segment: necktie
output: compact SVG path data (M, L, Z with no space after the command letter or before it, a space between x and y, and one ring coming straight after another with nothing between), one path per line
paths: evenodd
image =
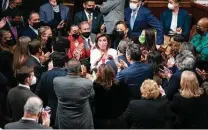
M90 39L88 39L88 46L90 50L91 48Z
M133 29L136 17L136 11L134 11L132 16L131 17L130 22L130 26L133 31Z
M88 22L90 26L90 31L92 27L92 25L91 27L92 23L92 14L91 12L88 16Z
M89 14L88 16L89 20L88 18L88 22L91 26L92 20L92 14Z

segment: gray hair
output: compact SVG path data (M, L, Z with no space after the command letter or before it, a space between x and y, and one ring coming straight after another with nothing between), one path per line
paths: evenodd
M43 103L41 99L37 97L30 97L26 102L26 103L24 107L24 112L27 113L36 115L41 112L43 107Z
M68 61L66 68L69 74L70 73L75 74L79 74L81 70L81 65L80 61L75 59L70 59L72 60Z
M192 70L195 64L196 60L195 56L193 55L191 51L185 50L181 52L176 56L176 64L179 68L181 70Z

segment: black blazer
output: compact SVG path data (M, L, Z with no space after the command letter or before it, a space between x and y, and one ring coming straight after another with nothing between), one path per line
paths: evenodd
M118 84L114 83L111 87L110 89L104 89L103 86L95 82L94 82L93 86L95 91L94 102L94 111L95 109L94 118L94 127L97 129L120 128L120 127L117 126L121 124L111 123L108 122L112 119L118 118L126 109L128 105L129 101L129 96L128 87L126 86L122 86Z
M12 53L8 51L2 50L0 50L0 72L7 78L8 82L8 86L12 86L13 87L17 86L16 79L14 75L13 65L13 61L14 57Z
M38 60L31 56L29 56L29 57L26 61L24 65L26 65L26 66L34 68L34 72L37 79L40 79L41 74L45 71L46 71L46 68L41 65L38 61Z
M127 109L119 119L126 122L129 126L129 128L134 129L153 129L170 128L173 115L168 104L168 101L166 97L164 96L157 99L151 99L147 100L147 99L136 100L132 100L129 104Z
M91 32L97 34L100 32L100 28L101 26L104 22L102 13L101 13L97 11L96 10L93 14L93 16L92 27ZM88 21L87 17L84 11L79 11L81 12L76 13L74 19L74 24L78 25L82 22L84 21Z
M24 120L22 119L16 122L10 123L9 123L4 126L4 129L52 129L49 127L47 127L37 123L36 121L28 120Z
M19 35L22 36L27 36L31 38L31 40L39 38L38 37L38 35L29 27L27 27L27 28L23 30L23 32Z
M44 106L49 106L51 109L51 125L53 125L56 117L57 102L58 103L56 94L55 93L53 86L53 79L57 77L64 76L68 75L67 74L66 70L59 68L53 68L52 70L45 72L42 74L40 79L37 85L37 87L35 93L43 100L44 104Z
M17 121L23 117L24 110L23 109L26 102L29 97L33 97L36 96L36 95L32 93L30 89L24 87L18 86L16 87L11 89L8 94L7 97L7 102L9 110L9 112L10 112L12 116L12 120L15 121Z
M186 129L204 129L208 128L207 121L208 120L207 115L207 99L205 96L201 96L197 98L185 98L181 96L179 92L176 94L175 94L171 103L171 105L173 112L175 112L176 115L175 128Z
M129 95L127 86L122 86L118 84L113 84L110 89L104 89L103 86L95 82L94 81L93 87L95 91L94 101L95 109L95 117L106 119L108 119L115 118L119 116L124 112L127 107L129 102L128 98Z

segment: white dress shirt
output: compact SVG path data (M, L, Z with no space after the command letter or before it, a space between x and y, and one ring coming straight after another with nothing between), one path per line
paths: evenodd
M19 86L30 89L31 88L27 85L22 84L18 83L20 84L17 86Z
M86 15L88 20L89 20L89 16L90 14L86 11L84 11ZM91 20L93 20L93 13L91 13Z
M29 25L29 26L38 36L38 30L33 28L33 27Z
M177 27L178 15L179 14L173 13L172 14L172 19L170 29L175 32L176 32Z

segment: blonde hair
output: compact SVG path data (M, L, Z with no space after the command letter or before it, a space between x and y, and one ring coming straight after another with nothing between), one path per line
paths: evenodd
M153 80L147 79L149 80L145 80L142 84L142 85L140 89L141 93L141 96L146 99L157 99L160 95L160 90L158 84Z
M183 71L183 72L181 76L181 81L180 83L181 87L179 91L181 95L182 96L186 98L198 97L203 94L203 89L199 87L199 85L198 80L196 76L193 72L189 71Z
M41 26L39 30L40 36L42 36L46 31L50 29L50 30L52 29L48 26Z

